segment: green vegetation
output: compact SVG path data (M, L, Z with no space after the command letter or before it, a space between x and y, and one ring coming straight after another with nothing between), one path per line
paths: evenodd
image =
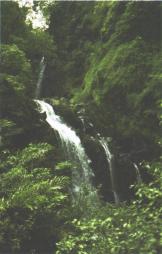
M49 22L49 28L45 31L41 28L33 29L31 23L26 23L26 16L30 11L30 7L21 7L14 1L2 1L2 31L0 89L0 240L0 253L7 254L48 254L162 254L162 207L162 166L160 154L161 148L161 126L162 112L161 97L162 73L161 66L162 62L161 51L161 16L162 6L160 2L109 1L97 2L53 1L49 4L45 1L35 1L33 8L40 7ZM107 192L103 191L100 204L95 204L86 200L86 195L82 194L79 201L75 202L71 197L72 171L75 165L74 161L69 161L61 149L56 135L45 121L45 116L37 111L37 105L33 100L40 69L40 61L43 56L47 65L43 79L42 96L55 108L56 112L64 118L67 123L73 127L80 136L85 146L85 150L94 164L94 173L103 181L95 186L100 189L106 180L106 190L110 187L103 172L106 167L96 133L112 138L111 149L115 157L115 161L118 189L124 197L118 205L103 200L109 200ZM138 164L142 173L143 182L137 185L132 166L133 161ZM84 125L77 116L81 116L85 119ZM89 127L88 122L92 123L94 127ZM125 190L125 184L130 186ZM128 195L132 190L133 196Z
M116 254L129 253L133 254L138 253L148 253L152 254L157 253L161 253L162 249L162 241L161 226L162 228L161 217L162 212L161 203L162 201L161 166L160 162L152 165L145 165L155 177L155 181L147 185L136 186L137 192L136 191L137 200L128 205L124 203L117 207L113 205L109 204L97 210L94 209L91 215L81 219L74 219L72 222L73 227L70 233L68 232L62 240L57 245L59 250L55 253L61 254L63 253L96 254L105 253Z
M31 253L36 251L37 253L50 252L55 249L55 242L58 241L60 232L64 221L66 221L67 213L67 209L69 202L67 190L69 179L65 176L57 176L55 173L54 168L45 168L45 166L49 164L49 157L53 147L45 143L41 143L36 145L32 144L13 155L9 154L1 163L0 197L0 210L1 214L0 231L0 246L2 253Z

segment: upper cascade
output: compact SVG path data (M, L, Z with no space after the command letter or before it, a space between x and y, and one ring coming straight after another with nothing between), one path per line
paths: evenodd
M93 199L97 201L98 197L96 191L91 182L91 180L94 175L89 165L90 161L88 157L85 152L84 147L82 146L80 138L77 136L76 132L65 123L64 122L61 118L61 117L55 114L53 107L49 104L41 100L35 100L38 105L39 105L41 113L45 112L47 117L46 116L46 120L51 127L55 130L56 130L59 137L61 141L62 148L67 156L68 159L76 163L76 169L72 169L72 192L74 196L84 195L84 194L92 200Z
M42 83L45 69L46 67L44 56L41 58L40 65L40 70L38 79L36 87L35 96L37 98L39 98L41 94Z

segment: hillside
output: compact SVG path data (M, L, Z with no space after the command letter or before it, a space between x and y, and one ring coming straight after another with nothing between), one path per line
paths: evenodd
M0 167L0 254L24 254L28 253L45 254L158 254L162 253L162 207L161 139L162 79L161 66L162 62L161 39L162 6L160 2L108 1L38 1L21 6L16 1L1 1L1 60L0 115L0 152L1 156ZM39 13L45 17L47 23L45 27L33 28L32 17L39 18L37 22L41 24Z

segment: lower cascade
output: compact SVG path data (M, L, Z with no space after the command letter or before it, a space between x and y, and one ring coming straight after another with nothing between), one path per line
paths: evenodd
M108 142L107 138L101 137L99 134L99 141L105 152L106 158L108 163L110 176L111 184L112 191L114 196L114 200L117 205L120 201L118 194L116 190L115 183L114 171L113 162L113 156L110 151L109 149Z
M71 128L62 120L60 116L56 115L51 105L41 100L35 100L38 105L39 105L41 114L42 113L46 112L46 120L49 125L57 132L61 141L61 144L62 148L67 155L69 159L70 160L76 163L77 167L76 168L72 170L72 194L74 198L74 199L79 198L83 195L90 201L97 203L98 199L97 191L96 190L93 186L91 182L92 178L94 175L89 165L90 161L88 157L85 152L80 139L77 135L75 131Z

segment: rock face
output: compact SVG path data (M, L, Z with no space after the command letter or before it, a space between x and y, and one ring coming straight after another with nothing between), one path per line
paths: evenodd
M75 112L69 108L65 107L64 102L61 106L61 100L56 106L56 100L54 108L61 117L63 119L68 119L67 124L71 127L76 130L81 139L83 145L87 154L91 161L90 165L94 173L93 184L98 189L101 199L108 202L114 202L114 189L119 201L123 201L132 199L134 195L133 191L130 186L138 182L138 176L134 165L135 161L137 164L145 157L143 151L137 151L137 154L132 152L128 152L122 153L122 145L119 150L119 148L113 140L109 138L109 142L107 143L109 151L112 157L111 164L107 157L104 149L100 141L101 136L100 135L93 124L89 122L88 116L81 115L81 110L79 106L79 112ZM146 182L150 180L150 176L141 170L143 169L139 166L139 170L142 181ZM112 185L112 179L111 174L110 167L112 167L113 173L114 182ZM52 132L51 134L50 139L53 139ZM51 101L50 99L46 99L47 101ZM72 116L69 119L69 115ZM50 134L50 130L48 133ZM107 138L104 139L107 140Z

